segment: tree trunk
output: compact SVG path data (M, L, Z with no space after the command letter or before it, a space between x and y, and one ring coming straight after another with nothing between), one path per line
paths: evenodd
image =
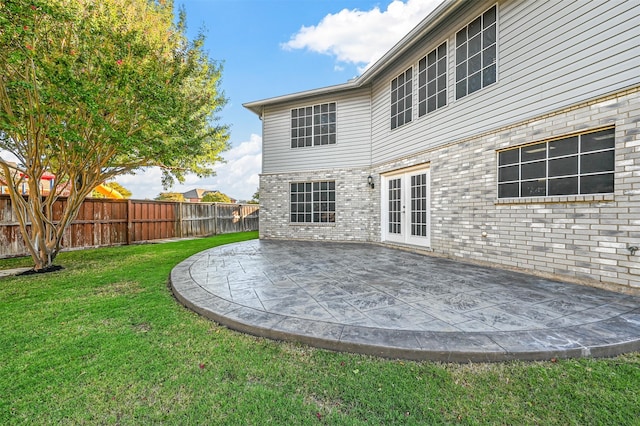
M42 195L39 177L43 174L34 169L21 171L10 170L6 164L0 163L2 174L8 176L7 181L8 191L19 226L24 243L34 263L34 270L38 271L52 267L55 259L63 246L62 242L65 231L76 217L85 198L92 190L96 178L84 179L91 181L84 185L71 186L69 195L63 204L59 217L55 217L54 205L59 199L60 187L52 189L46 197ZM20 188L25 182L28 186L30 193L26 196L20 193ZM26 176L35 176L35 179L27 179Z

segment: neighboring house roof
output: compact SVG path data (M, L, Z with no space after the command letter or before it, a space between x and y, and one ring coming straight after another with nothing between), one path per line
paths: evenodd
M210 190L204 189L193 189L183 193L183 196L187 199L200 199L208 192L215 192Z
M201 200L204 196L205 195L209 193L220 193L220 191L216 190L212 190L197 188L198 189L193 189L186 192L182 193L185 199L191 200L195 200L196 199ZM232 203L236 203L237 201L236 199L229 197Z
M391 64L408 50L424 36L452 13L467 0L445 0L412 30L384 55L370 67L360 76L342 84L325 87L261 100L244 103L243 106L261 117L264 106L274 105L293 100L297 100L316 96L342 92L361 88L369 84Z

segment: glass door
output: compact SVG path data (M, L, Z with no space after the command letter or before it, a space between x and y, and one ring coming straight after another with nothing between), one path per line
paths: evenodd
M428 167L397 172L383 177L383 210L382 214L383 222L383 240L422 246L430 247L430 177Z
M387 180L387 191L388 199L387 203L388 208L387 223L386 223L388 239L397 242L404 242L403 221L403 217L405 213L405 207L403 202L402 185L403 179L400 177L395 177Z

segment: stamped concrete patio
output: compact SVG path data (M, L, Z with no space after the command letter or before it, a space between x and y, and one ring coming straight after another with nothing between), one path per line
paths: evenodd
M177 299L193 310L232 329L269 338L301 342L323 348L395 358L464 362L496 361L513 359L540 360L556 357L612 356L625 352L640 350L640 298L589 287L554 281L510 271L495 269L369 244L256 240L208 249L176 265L171 274L171 286Z

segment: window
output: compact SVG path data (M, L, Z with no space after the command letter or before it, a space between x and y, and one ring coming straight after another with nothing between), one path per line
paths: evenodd
M497 25L496 21L497 9L494 5L466 27L456 33L456 100L466 96L496 82L497 34Z
M507 150L498 153L498 198L533 197L614 193L615 143L614 128L572 136L561 139L537 143Z
M447 47L445 42L421 59L418 64L419 72L418 81L418 114L420 117L426 114L446 105L447 101L447 93L446 89L447 83Z
M291 109L291 148L336 144L336 103L334 102L299 108Z
M335 222L335 181L322 181L318 182L290 183L290 221L293 223L331 223Z
M408 68L405 72L401 74L391 82L391 129L394 129L412 121L412 68Z

